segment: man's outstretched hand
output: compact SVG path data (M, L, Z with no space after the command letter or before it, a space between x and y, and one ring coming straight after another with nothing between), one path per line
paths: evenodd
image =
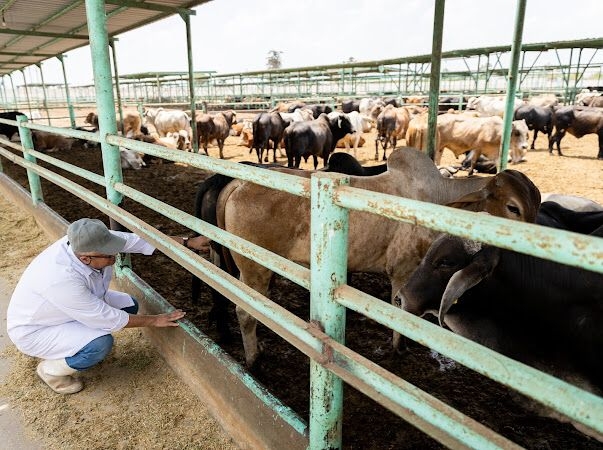
M155 316L155 323L153 326L157 327L161 327L178 326L177 321L183 318L187 314L183 311L179 309L169 313L161 314Z
M175 327L179 325L177 321L183 318L187 314L183 311L178 309L169 313L154 315L136 315L130 314L128 323L127 323L126 327Z

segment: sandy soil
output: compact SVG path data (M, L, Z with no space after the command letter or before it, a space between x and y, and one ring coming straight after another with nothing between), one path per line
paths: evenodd
M191 395L162 359L140 329L127 329L117 333L114 350L100 366L80 374L86 386L81 393L70 396L56 395L34 375L38 359L25 356L9 345L1 357L11 359L12 367L5 381L0 387L0 395L10 399L11 403L21 414L32 439L39 441L48 449L187 449L236 449L199 399ZM0 279L12 289L29 262L50 243L33 219L0 196L0 254L4 255L0 263Z
M536 449L584 449L603 448L568 425L537 416L512 392L458 365L454 369L442 372L439 363L430 356L430 351L415 343L407 354L398 356L391 353L391 332L370 320L349 312L346 341L350 347L392 372L423 389L523 446ZM539 136L536 149L529 152L525 163L510 167L525 172L542 191L585 196L603 204L603 161L596 160L597 148L596 136L591 135L578 140L569 135L561 142L566 157L549 156L545 139ZM411 449L442 448L438 444L381 407L350 388L346 388L343 427L345 449ZM253 376L302 416L308 418L308 358L261 325L257 334L264 344L265 354ZM212 299L208 289L204 289L198 303L192 303L190 296L190 274L161 253L152 257L133 257L134 270L175 306L186 310L188 318L213 339L218 340L216 329L207 321ZM196 186L210 174L200 169L169 164L153 164L139 171L124 170L125 183L184 211L192 214ZM107 219L87 204L43 180L45 201L70 222L84 216ZM269 297L304 319L308 318L308 292L277 276L271 287ZM122 206L167 234L191 234L188 230L170 220L130 200L125 200ZM351 282L353 286L385 301L389 301L389 287L386 278L369 274L353 274ZM61 159L97 173L101 170L100 152L74 147L71 151L52 154ZM243 361L243 352L233 307L230 312L230 325L234 334L234 341L220 345L238 361ZM237 145L239 137L229 137L225 149L225 158L235 161L257 159L245 148ZM374 160L374 132L358 155L363 164L377 164ZM5 171L23 185L28 185L24 169L4 162ZM95 185L58 169L57 171L103 196L103 190ZM443 164L457 163L450 153L444 152ZM210 156L217 156L218 147L209 147ZM466 176L466 172L459 172L456 176ZM241 118L252 114L238 114Z

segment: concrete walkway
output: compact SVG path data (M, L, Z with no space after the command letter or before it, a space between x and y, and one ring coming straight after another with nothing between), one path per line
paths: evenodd
M0 448L14 450L36 450L45 448L42 444L31 440L25 435L25 431L18 412L14 410L7 399L0 397L0 435L2 440L0 443ZM7 345L11 344L6 331L6 313L12 290L0 274L0 353L4 350ZM0 383L4 383L10 368L10 361L4 358L0 358Z

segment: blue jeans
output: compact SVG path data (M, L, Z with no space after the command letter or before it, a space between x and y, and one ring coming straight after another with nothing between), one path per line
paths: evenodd
M80 349L75 355L64 358L68 366L74 369L80 370L85 370L101 362L108 354L112 348L114 339L110 333L99 337L93 340ZM139 307L137 300L132 298L134 305L121 309L130 314L137 314Z

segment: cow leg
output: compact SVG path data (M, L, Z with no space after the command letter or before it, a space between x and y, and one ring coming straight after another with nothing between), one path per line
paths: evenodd
M361 135L358 131L357 133L355 133L354 145L353 148L354 156L357 160L357 149L359 145Z
M530 148L533 149L535 149L535 143L538 133L538 129L535 129L534 132L533 140Z
M477 149L473 152L473 156L472 156L470 168L468 172L468 177L472 176L476 165L480 155L481 155L481 152Z
M597 132L598 136L599 150L598 154L597 159L603 159L603 128L602 128Z
M392 145L392 149L396 149L395 148L397 144L397 139L395 136L393 139ZM384 149L383 160L385 161L387 160L386 153Z
M375 140L375 159L377 162L378 158L378 144L380 141L380 137L378 136Z
M252 368L255 364L257 359L262 351L262 347L258 343L257 335L256 331L257 327L257 320L250 314L241 307L237 305L236 312L239 323L245 354L245 360L248 368ZM240 280L248 286L263 295L267 294L272 272L264 267L257 264L249 260L239 260L242 266Z
M318 158L315 154L311 155L313 156L314 170L317 170L318 162ZM326 165L326 159L324 159L325 163Z
M556 131L549 146L549 151L551 155L553 150L553 145L556 143L559 156L563 156L560 147L560 142L561 140L564 136L566 132L565 128L560 130L556 130Z
M224 144L224 140L218 139L218 140L219 153L220 159L224 159L223 150Z

